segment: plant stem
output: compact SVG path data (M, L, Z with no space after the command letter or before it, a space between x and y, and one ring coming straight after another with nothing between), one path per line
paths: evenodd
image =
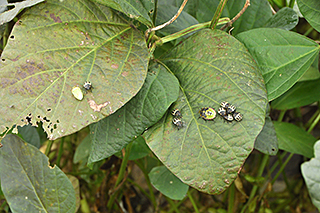
M235 200L234 202L235 196L235 185L234 183L229 187L228 200L228 213L232 213L235 212L234 208L235 206L234 207Z
M48 156L50 152L52 146L54 142L54 141L49 140L45 151L45 155Z
M293 8L295 1L296 0L290 0L288 7Z
M226 28L231 26L240 16L244 13L248 6L250 6L250 0L246 0L246 2L244 6L240 12L229 22L224 26L220 29L222 30L226 29Z
M320 113L319 110L320 109L318 109L309 120L306 124L305 127L305 128L309 128L312 123L319 114Z
M169 42L176 39L188 34L196 31L202 29L207 28L209 27L211 22L204 22L206 23L197 24L189 27L173 34L166 36L162 38L157 41L156 42L157 45L161 45L165 43ZM221 24L229 23L227 22L231 20L228 18L223 18L218 21L219 26Z
M286 112L286 110L281 110L279 115L278 120L280 123L282 121L284 116Z
M156 20L157 12L158 0L155 0L154 7L153 15L152 19L153 17L152 21L154 26L156 25Z
M126 146L125 151L126 151L124 157L123 157L119 172L119 174L114 187L115 188L120 184L124 177L127 165L130 153L133 143L131 142ZM110 197L110 198L107 204L108 209L110 210L115 203L114 202L115 199L118 194L116 190Z
M170 204L171 208L169 212L167 213L175 211L176 213L180 213L179 208L178 210L178 205L175 204L174 201L169 198L165 196L164 196L168 203Z
M272 186L274 183L277 179L284 169L285 167L288 163L292 157L293 155L293 153L290 153L290 154L286 160L280 168L278 172L275 176L271 182Z
M215 28L217 25L219 19L226 4L228 0L221 0L219 4L211 21L210 24L209 28L211 29L215 29Z
M269 155L264 154L263 157L263 158L258 171L256 177L261 177L266 166L268 161L269 161ZM246 209L250 203L254 198L255 195L257 191L259 186L258 185L254 185L252 189L248 200L244 207L242 208L241 213L245 212Z
M60 168L61 168L60 165L61 158L63 153L64 138L65 137L62 137L60 143L58 154L57 161L56 160L56 165Z
M314 29L312 27L308 27L310 28L304 33L304 36L308 36Z
M320 114L317 115L317 116L310 126L310 127L307 132L310 133L313 129L318 123L320 119Z
M187 194L189 199L191 202L196 213L200 213L192 196L189 190L188 190Z

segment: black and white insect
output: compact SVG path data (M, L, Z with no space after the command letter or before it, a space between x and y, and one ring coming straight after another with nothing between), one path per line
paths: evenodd
M174 118L172 122L173 122L173 124L177 126L178 130L182 128L183 126L182 120L179 118Z
M182 116L182 114L180 110L178 109L174 109L171 114L175 117L177 118L181 118Z
M228 102L224 101L222 102L221 102L220 106L227 109L230 105Z
M234 105L230 105L227 109L227 113L230 114L234 113L236 111L236 107Z
M223 117L223 116L227 115L227 112L225 108L221 107L218 109L218 114Z
M237 112L236 111L233 115L234 119L239 122L240 121L242 120L242 116L241 113Z
M93 88L91 82L87 81L86 81L83 86L87 91L91 90Z
M226 121L231 122L235 119L234 118L231 114L228 114L222 117L226 120Z

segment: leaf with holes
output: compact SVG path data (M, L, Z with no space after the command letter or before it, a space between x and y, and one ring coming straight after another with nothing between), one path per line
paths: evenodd
M182 114L182 128L178 129L172 122L173 118L170 112L144 134L148 144L151 149L171 172L172 172L185 183L201 191L212 194L220 193L228 187L236 177L243 163L253 148L255 139L263 127L266 113L267 99L263 79L256 64L244 46L234 38L225 32L207 29L198 32L176 47L160 60L176 75L180 83L180 94L172 109L179 108ZM211 107L217 110L221 101L227 101L235 106L237 111L243 115L243 121L226 122L221 116L210 122L199 118L199 110L204 107Z
M112 155L121 150L126 145L133 140L149 127L159 120L167 110L172 103L177 100L179 89L179 84L177 79L162 66L159 64L155 63L150 65L148 74L145 83L139 93L124 106L115 113L96 123L90 125L92 144L91 152L89 157L88 164L99 161Z
M67 177L57 166L51 167L46 156L33 146L24 142L17 135L9 135L2 140L3 146L0 150L0 171L1 187L4 193L5 197L9 204L12 212L57 212L74 213L76 208L76 200L75 191L70 181Z
M43 121L43 126L50 139L55 139L73 133L90 124L97 121L114 112L135 96L142 86L146 77L149 54L143 36L124 22L108 8L85 0L81 1L71 0L67 1L49 0L28 10L16 24L1 58L0 71L0 96L1 100L0 107L0 132L16 124L21 126L29 122L36 126L36 121ZM79 87L84 96L82 100L75 99L72 92L74 87ZM83 86L86 81L90 81L93 86L88 92Z
M320 47L316 42L306 37L296 33L280 29L272 28L261 28L259 29L251 30L237 35L236 38L244 43L258 64L262 72L267 88L269 101L270 101L278 97L292 87L311 65L315 59L319 54Z

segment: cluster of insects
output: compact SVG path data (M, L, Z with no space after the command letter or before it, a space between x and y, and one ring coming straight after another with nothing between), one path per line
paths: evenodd
M179 109L174 109L171 114L174 116L173 121L172 121L174 125L176 125L178 129L178 130L183 127L183 123L181 119L182 118L182 114Z
M226 121L231 122L234 120L238 121L238 122L242 120L242 116L241 113L236 111L236 107L225 101L224 101L219 105L221 106L218 110L218 114L223 117Z
M74 88L73 86L71 93L72 91L73 96L78 100L81 101L83 98L83 93L80 87L76 86ZM93 88L91 83L92 82L86 81L83 86L86 91L90 91Z

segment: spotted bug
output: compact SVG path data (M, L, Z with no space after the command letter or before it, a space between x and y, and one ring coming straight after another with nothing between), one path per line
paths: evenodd
M181 118L182 116L182 114L179 109L174 109L171 114L175 117L177 118Z
M205 108L201 108L199 112L201 118L203 118L205 120L213 120L216 116L217 113L216 112L213 108L209 107L203 107Z
M177 126L178 130L183 127L183 123L182 123L181 119L177 118L174 118L172 122L173 122L173 124Z
M228 102L224 101L222 102L221 102L220 106L224 108L228 108L230 105Z
M242 116L239 112L235 112L233 115L234 119L239 122L240 121L242 120Z
M225 108L221 107L218 109L218 113L220 116L224 116L227 115L227 112Z
M83 93L79 87L77 86L75 87L73 87L72 91L71 91L73 95L77 100L81 101L83 98Z
M86 81L83 86L87 91L91 90L93 88L91 82L87 81Z
M234 113L236 109L237 108L233 105L230 105L227 109L227 113L230 114Z
M228 114L222 117L226 120L226 121L231 122L234 120L233 116L230 114Z

